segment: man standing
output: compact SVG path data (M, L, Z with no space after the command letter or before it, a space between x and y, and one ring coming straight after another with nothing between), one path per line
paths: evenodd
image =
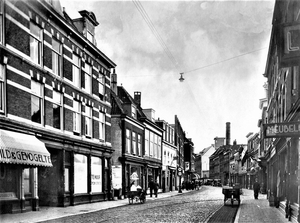
M149 186L150 190L150 197L152 197L153 189L154 191L155 183L153 182L153 178L151 178L151 179L148 186Z
M258 199L259 189L260 191L260 185L257 178L256 177L254 184L253 183L254 197L256 199Z

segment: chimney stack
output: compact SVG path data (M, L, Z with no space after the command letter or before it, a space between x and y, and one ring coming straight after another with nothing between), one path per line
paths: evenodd
M134 92L134 101L139 105L137 106L141 106L141 92Z
M117 75L115 71L115 67L113 70L113 72L111 76L111 80L112 78L111 83L111 88L114 93L117 94Z
M230 122L226 122L226 145L230 145Z

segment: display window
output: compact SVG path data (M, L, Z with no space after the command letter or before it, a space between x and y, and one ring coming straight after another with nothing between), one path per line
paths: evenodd
M100 192L102 192L102 162L101 158L97 157L91 157L91 192L95 193Z
M87 193L88 191L88 181L87 183L88 177L88 167L87 156L80 154L75 154L74 157L74 193Z

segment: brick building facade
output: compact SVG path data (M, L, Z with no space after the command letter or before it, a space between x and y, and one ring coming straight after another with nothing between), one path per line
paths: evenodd
M96 47L95 34L95 28L98 24L95 16L92 12L80 11L81 18L73 20L61 9L59 1L14 1L0 0L0 105L1 151L0 155L1 181L1 213L38 210L40 205L55 206L67 206L104 200L109 198L111 187L111 163L110 158L113 151L111 144L111 113L110 91L111 71L116 65ZM48 161L33 157L52 157Z

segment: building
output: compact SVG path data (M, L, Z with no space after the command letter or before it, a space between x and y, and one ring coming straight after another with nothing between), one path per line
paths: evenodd
M300 19L299 15L300 5L300 1L281 1L277 0L275 3L272 25L272 29L266 67L264 75L267 79L268 88L266 115L263 120L264 131L263 139L265 159L267 163L267 187L269 198L270 199L275 197L279 207L286 212L286 216L291 220L300 221L299 208L299 196L300 192L299 181L299 174L300 170L299 161L299 156L300 152L299 148L299 123L300 117L299 113L300 105L300 78L299 70L300 60L300 46L299 31Z
M174 191L176 187L177 163L177 148L175 145L175 131L173 126L167 122L163 120L156 120L156 124L162 128L164 130L162 140L162 188L163 192L165 192Z
M212 145L202 150L199 154L199 155L201 158L201 168L200 177L203 179L210 178L209 171L209 158L215 151L215 145Z
M184 144L186 137L185 132L184 132L178 117L179 116L175 115L175 122L174 126L175 132L175 145L177 149L177 172L176 189L178 188L179 193L182 192L182 183L184 179L184 172L185 174L184 165Z
M191 138L186 138L184 144L184 170L185 172L184 177L184 181L191 182L195 179L199 180L199 176L195 173L195 169L194 152L194 145Z
M111 104L110 100L111 70L117 65L96 47L95 30L98 23L94 14L84 10L79 12L81 18L73 20L61 9L59 1L42 0L38 1L12 1L0 0L0 114L1 148L0 152L1 184L1 213L10 213L40 210L38 206L66 206L105 200L110 198L111 184L111 158L113 151L111 144Z
M151 179L156 180L159 184L161 190L162 184L162 143L163 129L158 126L155 122L154 109L141 109L141 92L134 92L134 98L129 94L123 86L116 86L114 81L112 96L112 144L115 151L113 155L113 177L113 187L117 190L122 189L122 195L126 196L132 182L146 190Z

